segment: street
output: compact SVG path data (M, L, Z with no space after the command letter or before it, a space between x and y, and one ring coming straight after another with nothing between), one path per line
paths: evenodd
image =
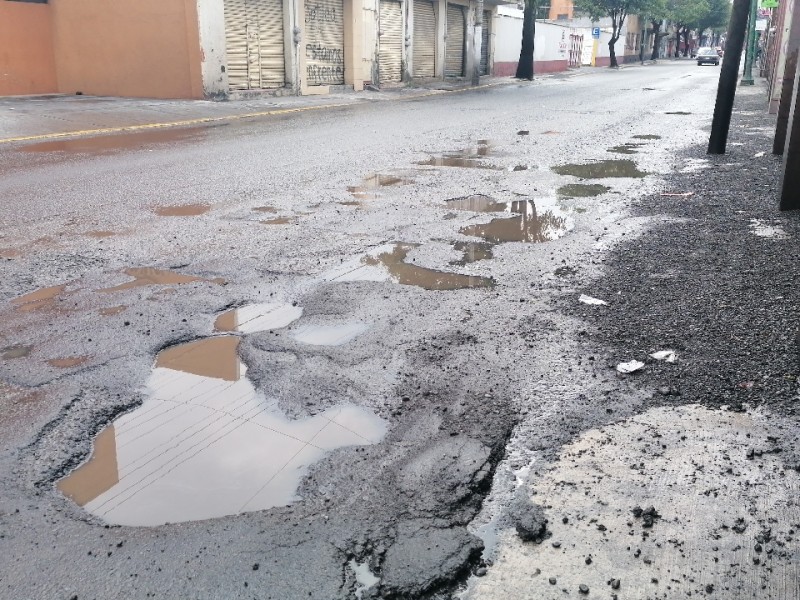
M735 126L729 156L703 158L720 69L686 60L614 69L591 69L479 89L350 99L338 106L309 105L301 111L173 127L0 144L0 434L0 598L28 598L460 598L464 600L588 598L799 598L797 428L790 405L797 393L795 296L791 275L773 263L763 290L739 274L766 270L759 256L795 256L793 223L747 214L725 187L745 168L761 169L765 179L740 192L769 215L775 163L769 155L770 122ZM711 210L741 217L741 233L720 232L720 239L747 239L741 255L701 244L692 225L713 233ZM758 88L741 91L734 117L759 119ZM760 356L776 368L760 380L745 368ZM730 291L702 287L729 269ZM696 360L708 331L723 341ZM656 252L618 250L658 238ZM680 285L684 256L701 265ZM732 312L741 326L717 327ZM721 320L697 312L713 305ZM740 365L729 375L727 353ZM763 347L748 345L756 329Z

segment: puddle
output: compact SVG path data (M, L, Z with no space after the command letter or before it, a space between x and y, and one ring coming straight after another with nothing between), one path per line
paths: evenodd
M125 304L117 306L102 308L98 311L101 316L114 316L123 312L128 308Z
M207 213L212 207L208 204L189 204L185 205L179 205L158 207L154 207L153 210L158 216L197 216Z
M502 170L502 167L485 164L479 158L469 158L453 156L443 156L439 157L432 157L425 161L414 163L418 165L440 167L470 168L479 169Z
M150 268L130 268L123 271L135 280L109 288L100 289L99 292L107 293L131 289L138 287L153 285L178 285L195 282L208 282L220 285L224 284L226 280L219 278L210 279L193 276L183 275L173 271Z
M295 340L302 343L318 346L340 346L345 344L367 331L371 325L360 322L353 322L344 324L330 325L316 325L310 324L298 326L292 333L291 337Z
M40 289L11 300L11 303L16 306L16 310L23 312L28 312L41 309L48 309L54 307L57 297L67 288L67 283L62 285L54 286Z
M637 143L626 143L608 149L607 151L609 152L621 154L637 154L639 149L643 144Z
M529 135L530 132L527 130L521 130L517 132L518 137L519 136L525 136Z
M340 201L342 202L338 202L338 204L345 206L361 206L361 203L357 201Z
M51 359L46 362L53 367L60 368L70 368L74 367L79 366L87 362L91 357L89 356L82 356L78 357L71 357L56 359Z
M549 209L538 214L534 201L516 201L511 204L511 212L520 213L516 217L494 219L488 223L463 227L459 232L464 235L479 237L493 243L516 242L541 243L557 239L564 235L573 226L567 216L558 216Z
M679 111L673 111L669 112L665 112L665 114L670 115L689 115L693 114L691 112Z
M648 173L638 170L635 161L628 159L622 159L618 160L606 160L583 164L572 164L556 166L551 169L561 175L570 175L584 179L598 179L616 177L639 178L645 177Z
M279 329L285 327L301 317L303 312L303 308L288 304L272 303L250 305L231 310L221 314L214 323L215 331L250 333Z
M377 199L381 194L377 191L381 188L385 187L406 185L414 182L412 180L389 174L373 174L364 178L361 185L357 186L349 186L347 189L354 197L362 200L371 199Z
M464 254L462 258L449 264L461 266L483 260L488 260L493 258L493 245L485 242L466 242L460 241L453 244L453 249Z
M7 360L22 358L29 356L34 347L31 345L12 345L1 350L0 358Z
M254 207L252 210L256 212L260 212L274 214L278 212L278 208L271 206L262 206L260 207Z
M98 231L91 231L84 234L93 238L97 238L101 239L115 236L118 233L111 231L107 231L102 230Z
M517 172L529 170L530 167L527 165L515 165L512 170L513 172Z
M789 236L781 225L776 225L757 219L750 219L750 228L752 233L757 236L760 237L780 240L789 238Z
M598 184L567 184L558 188L557 193L558 196L566 198L573 198L594 197L607 192L612 188Z
M448 208L458 210L484 213L487 212L504 212L508 207L508 203L504 202L499 202L489 196L481 194L477 194L468 196L450 199L446 201Z
M266 225L284 225L293 223L293 219L290 217L278 217L278 218L262 220L258 222Z
M662 136L653 134L639 134L631 136L636 139L649 140L656 140L661 139Z
M32 144L22 148L23 152L35 153L59 152L80 154L101 155L127 150L136 150L150 145L171 143L200 138L205 136L208 128L195 127L179 129L174 128L156 129L129 133L51 141Z
M541 135L559 135L563 133L559 131L550 130L545 131L541 132Z
M245 376L246 368L237 358L238 337L223 335L162 350L147 384L148 397L139 408L117 419L96 437L91 459L57 484L58 489L86 510L112 524L146 526L205 519L287 505L298 499L296 490L308 467L322 459L329 451L344 447L378 443L386 433L386 422L365 409L345 403L311 417L290 421L280 411L275 400L260 395Z
M422 267L404 262L413 246L405 244L396 244L391 252L384 252L375 257L367 256L361 261L367 266L381 266L388 270L391 279L400 284L417 286L427 290L435 290L439 291L472 288L494 288L495 282L493 278L452 273Z

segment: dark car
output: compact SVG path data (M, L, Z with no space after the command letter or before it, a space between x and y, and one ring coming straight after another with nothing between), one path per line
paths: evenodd
M720 62L720 58L717 52L714 48L706 47L698 49L697 53L696 58L698 66L705 64L711 64L718 66Z

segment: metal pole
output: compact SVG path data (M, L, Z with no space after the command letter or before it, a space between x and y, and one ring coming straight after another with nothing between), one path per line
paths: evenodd
M800 85L800 68L796 69L787 137L787 141L784 153L783 172L781 190L780 211L800 209L800 95L797 90Z
M755 41L757 10L758 0L751 0L750 12L749 17L747 33L747 51L745 59L745 63L743 76L740 85L754 85L754 81L752 73L753 62L755 51Z
M749 0L734 0L726 40L726 50L720 71L720 76L714 114L709 141L708 154L721 154L725 153L738 76L738 71L744 42L747 17L750 6Z

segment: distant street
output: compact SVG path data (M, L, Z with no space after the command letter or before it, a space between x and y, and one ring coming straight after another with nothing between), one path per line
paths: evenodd
M275 598L463 598L470 600L616 596L611 577L626 577L618 598L669 598L720 590L715 566L666 588L670 563L682 569L679 553L711 554L700 540L669 546L695 525L668 519L670 504L641 491L675 465L688 465L702 446L723 447L723 436L760 427L759 415L661 408L677 401L676 389L633 384L594 336L603 335L590 316L612 309L630 290L600 288L614 246L681 217L632 214L643 196L664 193L671 204L690 201L694 189L675 189L665 178L702 172L708 165L690 153L707 140L720 68L666 60L653 65L579 71L487 88L390 99L366 91L347 106L126 133L0 144L0 488L0 598ZM622 546L590 542L588 532L607 526L644 545L660 523L672 528L658 544L682 550L656 562L658 575L624 563ZM668 424L651 443L664 446L644 484L602 486L631 476L657 423ZM649 350L677 351L677 357L630 354L651 369L683 356L666 338ZM697 448L671 453L696 428ZM760 588L756 576L740 589L742 599ZM689 471L674 476L694 495ZM579 576L577 567L594 562L596 570ZM520 529L540 544L518 541ZM793 558L779 578L798 568Z

